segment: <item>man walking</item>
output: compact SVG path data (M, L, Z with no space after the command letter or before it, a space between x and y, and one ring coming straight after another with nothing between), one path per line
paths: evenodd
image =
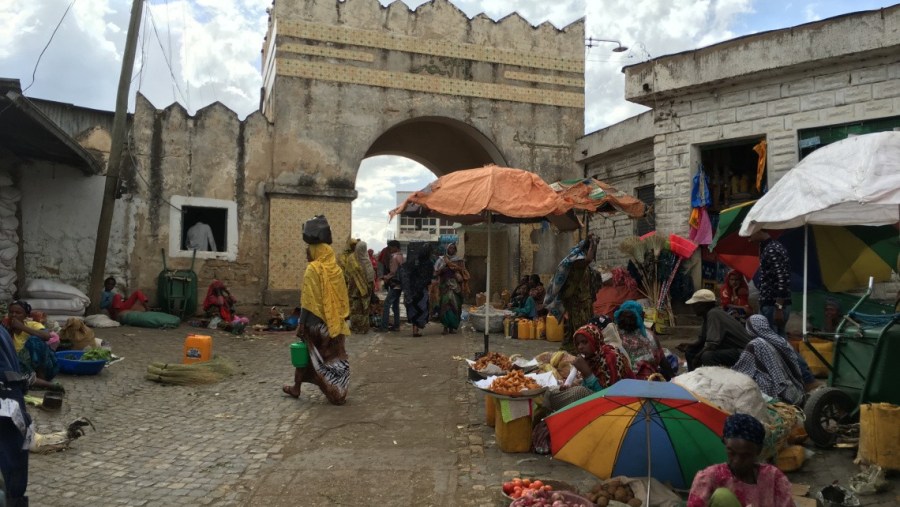
M388 242L388 248L390 252L390 257L389 272L383 276L385 287L387 292L384 304L380 331L399 331L400 325L400 304L401 286L399 274L400 268L404 261L404 257L400 250L400 242L396 240L392 240ZM388 329L389 319L391 310L393 310L394 316L394 325Z

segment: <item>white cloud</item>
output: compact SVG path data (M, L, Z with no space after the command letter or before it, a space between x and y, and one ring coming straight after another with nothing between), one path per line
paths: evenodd
M821 20L823 18L816 11L816 7L817 7L815 3L811 3L806 5L804 11L805 17L805 21L810 22Z

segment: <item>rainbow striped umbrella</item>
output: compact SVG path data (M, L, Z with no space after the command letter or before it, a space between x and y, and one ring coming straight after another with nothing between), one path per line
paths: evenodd
M578 466L603 479L619 476L638 477L653 477L678 489L688 489L696 473L710 465L725 462L726 456L722 433L727 413L697 397L683 387L670 383L625 379L606 389L557 411L546 419L550 434L552 452L554 457Z

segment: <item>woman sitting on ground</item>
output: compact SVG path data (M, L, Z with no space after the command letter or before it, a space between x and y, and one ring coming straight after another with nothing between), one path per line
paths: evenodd
M747 320L745 327L752 339L746 346L732 369L750 376L759 386L761 391L769 396L790 404L798 404L803 401L804 393L803 376L798 355L785 339L772 330L766 317L762 315L752 315Z
M51 335L42 324L33 320L29 317L33 308L25 301L16 300L8 306L8 316L3 320L2 324L13 338L15 350L18 356L21 373L26 376L33 376L32 387L39 389L58 390L63 390L61 385L50 382L59 372L56 356L47 343L51 340Z
M710 466L699 472L694 478L687 503L687 507L736 507L743 506L794 507L790 481L777 467L769 464L759 464L757 460L762 449L765 435L765 427L751 415L738 413L729 416L726 420L723 432L723 437L727 452L727 463Z
M140 290L133 291L129 297L123 300L122 295L116 291L117 282L114 277L108 277L104 282L104 290L101 295L100 308L107 311L113 320L118 320L119 313L125 311L146 311L147 307L148 299Z
M511 310L515 315L517 317L521 317L531 319L535 319L537 316L536 289L531 289L520 306L512 307Z
M614 318L617 325L623 346L630 358L632 368L637 379L648 379L652 374L660 373L668 380L674 376L671 366L666 359L662 348L652 333L645 327L643 317L643 307L635 301L630 300L624 302L614 314Z
M733 316L743 321L747 317L753 313L752 308L749 304L749 287L742 274L736 270L732 270L725 276L725 281L720 290L720 303L723 310Z
M508 309L511 309L515 307L521 307L524 303L528 296L530 291L530 280L527 274L521 278L519 283L513 291L511 299L508 305Z
M546 289L541 280L539 275L535 274L532 274L529 279L529 295L535 300L536 310L539 314L544 308L543 302L546 295Z
M236 299L230 293L224 283L218 280L213 280L208 287L207 294L203 302L203 309L210 318L214 319L217 317L227 324L232 323L236 317L235 310Z
M582 378L581 385L568 386L562 385L557 392L552 392L549 396L550 409L556 411L569 404L612 385L622 379L634 377L628 358L617 347L604 343L603 331L597 323L592 322L577 329L573 341L578 355L571 365L578 370Z

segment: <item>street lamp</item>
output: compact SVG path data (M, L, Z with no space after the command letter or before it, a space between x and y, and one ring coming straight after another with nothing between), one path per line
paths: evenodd
M617 40L588 37L585 41L587 47L591 48L595 47L596 43L603 42L615 43L618 46L614 48L610 51L619 53L627 51L629 49L627 46L623 46L620 41Z

